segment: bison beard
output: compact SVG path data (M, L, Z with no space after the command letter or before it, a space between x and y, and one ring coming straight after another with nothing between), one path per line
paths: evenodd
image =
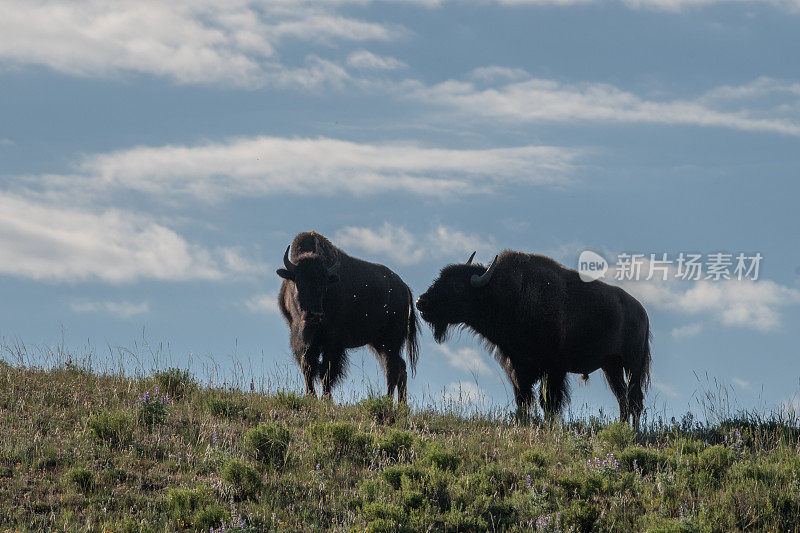
M406 362L401 355L404 345L413 373L418 359L417 319L410 290L400 277L386 267L351 257L317 232L300 233L284 254L284 267L276 272L284 279L278 296L280 310L290 328L290 342L293 354L304 376L307 394L315 394L314 383L321 380L324 395L329 398L332 388L345 376L348 349L368 345L379 359L386 373L388 395L392 396L397 388L399 401L406 401L407 381Z
M450 331L450 327L448 324L439 322L440 323L431 323L432 332L434 337L434 340L438 343L443 343L448 339Z
M430 324L437 343L446 340L449 328L456 326L464 327L476 333L491 347L513 386L518 408L527 408L533 400L533 386L540 381L539 402L549 416L558 413L569 398L568 373L579 373L586 379L591 372L601 368L619 403L621 420L628 420L631 415L637 426L643 407L644 392L649 382L650 356L650 332L647 314L639 302L623 290L600 281L582 282L577 273L544 256L507 251L496 258L488 268L470 263L447 266L416 303L422 317Z

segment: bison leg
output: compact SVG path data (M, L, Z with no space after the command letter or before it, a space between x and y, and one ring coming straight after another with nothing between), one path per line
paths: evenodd
M540 400L540 404L547 417L550 418L560 413L565 402L569 400L570 393L565 371L559 370L551 370L542 376L539 396Z
M405 404L407 403L407 375L406 364L404 360L400 358L400 375L398 383L398 402Z
M407 375L406 364L398 352L388 354L386 357L385 369L386 367L387 395L393 399L395 388L397 388L398 394L398 401L402 403L406 403L407 389Z
M300 364L302 372L304 376L305 382L306 395L316 395L314 384L314 380L317 373L318 359L318 353L311 356L307 351L301 359Z
M643 386L641 372L631 372L629 379L627 398L629 409L633 419L633 427L638 430L640 417L644 406L644 401Z
M624 370L622 366L618 364L614 364L602 368L608 383L618 401L620 413L620 421L628 421L629 416L628 407L628 392L626 383L624 377Z
M387 396L393 398L396 388L398 392L398 402L406 403L407 389L407 375L406 364L401 355L401 345L389 347L383 343L378 345L371 345L383 368L385 373L387 386Z
M521 414L528 412L533 401L533 385L540 376L530 373L522 372L512 366L509 360L503 365L513 389L518 412Z
M307 395L315 395L314 380L318 373L320 348L317 344L313 344L309 345L300 341L294 336L292 338L292 350L298 362L305 381L305 391Z
M339 348L327 349L323 351L321 367L323 392L323 396L326 400L331 398L331 390L341 379L344 375L345 371L345 354L343 349Z

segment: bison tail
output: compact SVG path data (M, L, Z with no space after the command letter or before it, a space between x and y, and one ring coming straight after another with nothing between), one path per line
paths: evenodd
M408 356L408 360L412 373L412 377L415 376L417 363L419 355L419 343L417 333L419 329L419 320L414 306L412 293L409 288L409 309L408 328L406 342L406 347Z
M646 391L650 384L651 349L652 335L652 331L650 328L649 319L647 325L647 330L642 351L642 368L640 381L643 391Z

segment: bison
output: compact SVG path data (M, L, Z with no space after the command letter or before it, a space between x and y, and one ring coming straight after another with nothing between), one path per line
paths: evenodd
M387 394L392 398L396 387L399 402L405 402L407 394L407 369L400 352L405 344L411 371L415 371L419 351L417 338L418 322L411 291L399 276L385 266L354 258L335 246L324 236L313 231L298 234L284 254L284 267L276 271L283 280L278 297L279 308L289 326L291 350L304 375L306 394L315 395L314 381L321 380L324 397L330 397L332 387L344 377L347 360L346 350L368 345L380 360L386 374Z
M568 373L588 374L602 367L608 383L618 400L621 420L626 421L632 416L634 428L638 426L649 377L651 357L649 319L643 306L623 289L599 281L583 282L576 272L545 256L504 250L488 267L472 263L474 252L466 264L447 265L430 288L417 299L417 307L423 319L431 325L435 340L440 343L445 341L452 326L459 326L475 332L489 346L511 382L518 408L527 409L533 400L533 386L540 380L539 402L548 416L558 413L569 398Z

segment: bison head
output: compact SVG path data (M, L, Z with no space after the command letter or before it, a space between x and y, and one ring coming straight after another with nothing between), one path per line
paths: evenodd
M323 299L328 287L339 279L336 273L339 266L339 261L338 257L332 266L326 265L324 258L317 254L304 254L299 257L296 264L291 262L288 255L290 247L286 248L283 260L285 268L279 268L276 272L279 276L294 283L297 290L298 305L304 316L305 322L310 325L316 325L320 323L324 314L323 307Z
M480 293L492 278L497 262L497 255L488 268L471 264L476 252L473 252L466 264L449 265L443 268L439 276L424 294L417 299L417 307L423 319L431 325L435 340L440 343L446 339L449 328L454 325L469 322L475 311L479 307Z

